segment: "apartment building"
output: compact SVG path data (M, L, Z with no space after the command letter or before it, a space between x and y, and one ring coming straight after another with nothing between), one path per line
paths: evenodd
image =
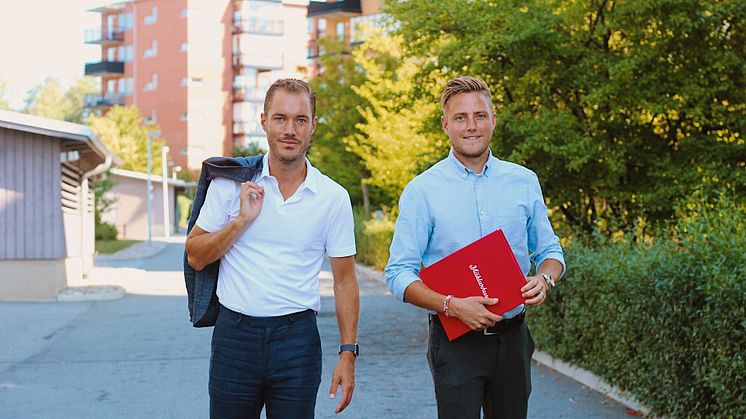
M319 40L327 36L336 37L341 40L350 48L356 44L363 41L362 35L358 30L359 24L365 22L372 26L378 26L380 21L384 0L329 0L327 1L310 1L308 7L308 39L307 58L308 78L314 78L320 71L319 56L324 54L323 48L319 44Z
M253 142L266 147L266 141L259 120L264 93L271 82L280 77L305 77L306 13L308 0L132 0L101 6L90 11L101 14L101 26L86 32L85 43L101 45L101 61L85 64L85 75L101 77L101 94L87 99L87 105L98 112L104 112L113 105L135 105L146 118L160 126L160 133L170 150L172 164L193 172L199 170L202 160L210 156L231 154L236 147L244 147Z

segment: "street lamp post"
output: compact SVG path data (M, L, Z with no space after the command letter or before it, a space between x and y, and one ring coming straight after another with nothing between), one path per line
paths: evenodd
M167 155L169 151L169 146L163 146L161 152L162 150L162 176L163 198L163 214L164 236L168 239L170 236L169 210L170 206L169 202L168 183L168 178Z
M152 172L152 138L160 135L160 131L152 131L147 133L147 183L146 190L147 212L147 240L149 244L152 239L152 178L151 180Z

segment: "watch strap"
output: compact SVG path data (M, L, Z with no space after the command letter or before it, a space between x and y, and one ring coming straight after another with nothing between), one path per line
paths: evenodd
M551 275L547 273L540 273L540 274L543 278L547 284L550 288L550 289L554 289L556 286L556 284L553 279Z

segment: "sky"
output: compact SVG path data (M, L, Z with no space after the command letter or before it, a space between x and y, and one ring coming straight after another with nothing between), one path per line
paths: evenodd
M100 59L100 46L84 44L84 29L100 27L100 14L86 11L91 8L117 2L112 0L38 0L34 1L0 0L0 80L6 81L6 97L15 111L23 106L27 91L50 77L59 79L65 89L69 87L77 77L83 76L85 62Z

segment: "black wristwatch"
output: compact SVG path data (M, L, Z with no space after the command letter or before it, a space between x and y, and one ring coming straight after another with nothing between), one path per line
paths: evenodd
M344 351L348 351L353 352L356 358L359 354L359 347L358 343L355 343L351 344L339 345L339 354L340 354Z

